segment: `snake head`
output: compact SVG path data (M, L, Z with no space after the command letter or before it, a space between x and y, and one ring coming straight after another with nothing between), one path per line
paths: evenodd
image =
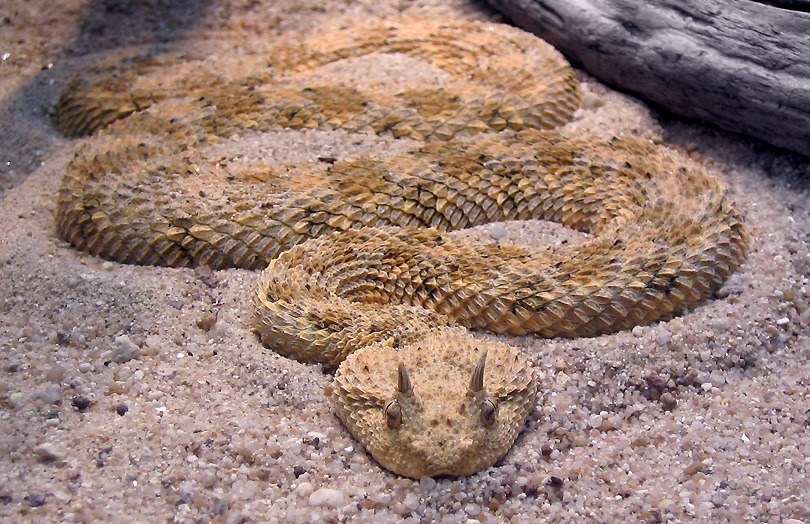
M333 399L338 415L350 431L382 466L398 474L414 478L443 475L457 476L473 474L492 465L506 453L523 427L526 418L534 406L536 386L531 366L520 351L507 345L475 339L462 329L452 328L432 331L413 343L396 348L382 344L369 346L350 355L336 371Z

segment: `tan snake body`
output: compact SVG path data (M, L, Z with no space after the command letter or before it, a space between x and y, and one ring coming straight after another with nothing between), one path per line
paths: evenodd
M665 149L629 137L604 140L570 137L548 129L569 120L580 98L574 73L555 52L531 36L506 26L469 23L442 25L419 22L371 26L316 36L301 46L280 46L273 55L271 68L256 54L201 59L214 71L189 66L190 58L176 55L135 60L122 67L102 68L67 85L58 110L58 124L68 134L98 133L81 148L68 169L60 194L57 221L60 234L81 250L123 262L158 265L263 268L257 299L257 326L263 342L280 353L337 368L333 395L338 415L381 465L406 476L471 474L491 465L509 450L533 405L537 386L526 357L510 346L475 338L461 326L504 333L570 337L593 336L667 319L707 300L743 259L745 243L742 221L722 184L711 174ZM297 168L278 175L257 159L237 167L217 156L218 146L244 134L259 134L278 127L334 129L424 140L420 145L379 158L350 157L329 161L325 169ZM333 62L372 53L397 53L424 60L460 79L447 88L381 93L297 82L295 74ZM584 243L543 249L474 242L449 236L444 232L499 220L553 219L590 235Z

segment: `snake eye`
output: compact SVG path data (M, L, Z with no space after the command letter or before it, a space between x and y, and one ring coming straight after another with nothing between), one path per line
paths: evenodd
M402 420L402 410L400 404L397 400L392 400L385 406L385 417L387 425L390 429L396 429L401 426Z
M481 402L481 413L482 421L485 426L490 426L496 421L498 409L497 403L493 399L489 397L485 397Z

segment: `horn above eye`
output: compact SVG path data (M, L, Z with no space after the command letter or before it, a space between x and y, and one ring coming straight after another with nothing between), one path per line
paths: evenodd
M483 383L485 366L487 353L485 350L475 367L473 373L470 383L470 391L474 393L481 391L484 389Z
M400 363L398 370L398 391L401 393L408 393L412 391L412 386L407 369L403 363Z

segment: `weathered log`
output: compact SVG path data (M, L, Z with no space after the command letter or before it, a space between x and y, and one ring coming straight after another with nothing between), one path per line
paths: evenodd
M635 0L487 0L520 27L533 32L556 47L571 60L607 84L631 92L676 114L711 123L728 130L753 136L775 145L810 156L810 0L788 0L761 2L742 0L662 0L655 2L639 2Z

